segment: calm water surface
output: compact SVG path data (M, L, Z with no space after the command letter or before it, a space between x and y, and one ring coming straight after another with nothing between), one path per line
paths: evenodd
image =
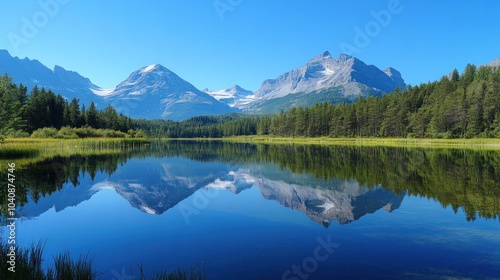
M203 266L210 279L500 279L500 154L496 152L477 152L457 150L429 150L394 148L325 147L313 146L232 144L217 142L170 142L107 156L87 156L59 157L31 164L18 171L19 183L29 188L19 209L22 219L18 221L17 237L20 246L46 239L45 254L46 265L51 265L53 255L69 250L73 257L89 254L103 279L132 280L130 269L137 273L137 263L142 263L146 272ZM8 230L2 226L2 236Z

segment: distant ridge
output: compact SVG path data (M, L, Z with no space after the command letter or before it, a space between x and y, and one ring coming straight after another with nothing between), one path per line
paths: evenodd
M97 104L104 105L104 100L94 93L103 91L103 89L95 85L88 79L73 71L69 71L60 66L56 65L52 70L45 66L37 60L32 60L28 58L20 59L17 57L12 57L7 50L0 50L0 71L2 75L6 73L13 78L13 81L18 84L21 83L30 90L35 86L44 87L51 90L57 94L60 94L69 100L73 98L79 99L81 103L88 104L93 101Z

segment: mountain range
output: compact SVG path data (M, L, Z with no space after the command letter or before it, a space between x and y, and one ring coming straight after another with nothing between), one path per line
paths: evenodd
M38 61L25 58L12 57L6 50L0 50L0 72L7 73L15 83L21 83L30 89L36 86L47 88L69 100L76 98L88 106L90 102L96 103L101 109L110 104L114 106L118 112L134 118L182 120L195 116L222 114L233 112L256 113L275 113L298 106L308 107L320 102L352 102L360 97L373 96L380 96L397 88L405 88L406 84L400 72L393 68L382 70L373 65L368 65L353 56L341 54L336 59L327 51L313 58L302 66L291 70L275 78L263 81L259 89L254 92L244 89L237 85L221 90L200 90L165 67L158 64L149 65L131 73L127 79L117 85L114 89L106 90L94 84L88 79L73 71L69 71L57 65L51 70ZM495 66L500 65L500 58L486 65Z
M62 67L56 66L51 70L38 61L25 58L12 57L6 50L0 50L0 70L12 77L15 83L21 83L30 89L36 86L47 88L69 100L76 98L87 106L92 101L102 108L109 104L113 105L118 112L134 118L184 120L193 116L223 114L234 112L263 113L273 113L289 109L293 106L311 106L318 102L328 101L335 102L356 100L359 96L380 95L384 92L390 92L399 86L404 88L406 86L399 72L392 68L383 71L372 65L367 65L358 59L343 54L337 59L332 58L329 52L325 52L313 58L303 66L292 70L274 79L266 80L256 92L244 89L237 85L221 90L200 90L164 66L157 64L149 65L131 73L128 78L111 90L101 88L76 72L66 70Z

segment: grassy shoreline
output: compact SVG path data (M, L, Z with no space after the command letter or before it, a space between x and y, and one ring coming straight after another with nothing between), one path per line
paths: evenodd
M17 150L21 151L27 151L27 155L33 154L33 150L54 151L65 154L70 153L80 152L88 149L93 150L103 150L138 145L144 145L164 141L222 141L246 143L285 144L326 145L400 147L433 148L469 149L490 150L500 150L500 139L492 138L452 139L388 138L340 138L318 137L309 138L303 137L290 137L254 136L239 136L220 138L174 138L152 139L141 138L137 139L125 138L96 138L74 139L53 139L49 138L45 139L35 138L8 138L0 143L0 157L3 157L2 151L8 150L13 151Z
M128 147L132 147L151 144L149 140L142 138L89 138L79 139L25 138L8 138L0 143L0 159L16 159L29 162L32 159L39 159L48 158L56 156L66 156L92 154L109 154L118 153Z
M500 139L488 138L460 139L442 139L388 138L340 138L318 137L314 138L296 137L298 138L286 137L258 136L239 136L237 137L222 138L226 141L259 143L276 144L303 144L326 145L366 146L404 147L435 148L475 149L488 150L500 150Z

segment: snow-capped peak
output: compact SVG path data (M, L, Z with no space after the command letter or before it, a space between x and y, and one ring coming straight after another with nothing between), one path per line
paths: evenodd
M154 64L142 68L131 73L127 79L122 82L110 93L105 96L105 100L112 104L118 112L124 112L129 116L135 118L143 118L148 119L163 118L173 120L183 120L196 115L208 115L229 113L232 109L225 104L219 102L209 95L200 91L194 86L180 77L176 74L160 64Z
M327 50L312 59L301 67L292 70L273 79L267 80L262 83L261 87L255 94L255 99L260 101L284 97L286 95L298 93L306 94L320 90L336 87L344 87L349 89L344 95L361 95L361 88L357 85L352 86L354 82L363 86L376 89L379 92L388 92L394 89L398 85L405 87L404 82L397 71L393 69L389 69L385 73L373 65L367 65L358 59L354 57L344 54L340 54L339 58L335 60Z
M141 72L144 73L150 72L152 71L160 65L158 64L153 64L148 66L147 66L141 69Z

